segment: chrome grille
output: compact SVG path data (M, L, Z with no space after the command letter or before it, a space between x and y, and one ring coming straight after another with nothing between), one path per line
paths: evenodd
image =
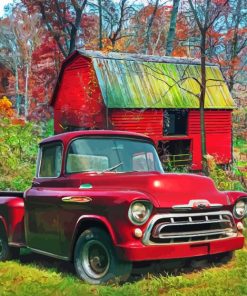
M236 226L231 213L228 211L220 211L218 212L196 213L185 213L163 214L155 215L151 220L144 235L143 242L145 244L159 244L180 243L202 241L209 240L213 240L236 236L237 234Z

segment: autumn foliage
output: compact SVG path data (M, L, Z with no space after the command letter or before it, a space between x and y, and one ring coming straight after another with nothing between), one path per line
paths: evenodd
M3 96L0 100L0 118L7 117L9 118L13 117L15 112L14 111L12 107L12 104L10 100L5 96Z
M165 55L170 21L171 21L174 1L166 2L157 0L153 1L144 1L125 0L111 1L105 0L97 1L61 0L43 1L31 0L21 0L14 4L11 12L0 20L0 99L3 94L8 96L9 102L1 98L1 116L14 117L14 109L17 116L24 116L26 120L42 121L52 116L49 104L62 61L75 49L101 50L105 52L113 51L160 55ZM199 10L198 18L203 18L205 4L210 2L215 9L222 7L216 21L211 24L207 31L206 40L206 60L219 65L231 90L235 82L241 83L246 72L247 36L247 25L244 0L229 1L221 0L191 0ZM180 4L176 21L172 55L178 57L200 58L200 45L201 35L187 0L176 0ZM213 10L208 14L211 18ZM5 76L6 68L9 75Z

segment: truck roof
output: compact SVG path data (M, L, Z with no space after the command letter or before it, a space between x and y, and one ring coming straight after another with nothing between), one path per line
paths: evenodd
M49 137L41 141L40 144L48 143L50 142L57 141L61 141L65 143L67 143L74 138L86 136L113 136L126 137L130 137L142 139L147 140L153 143L153 140L149 137L143 134L141 134L133 132L122 131L104 130L83 130L79 131L69 132L63 133Z

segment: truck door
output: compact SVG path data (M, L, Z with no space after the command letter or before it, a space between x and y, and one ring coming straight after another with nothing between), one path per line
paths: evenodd
M57 194L58 190L55 186L61 173L62 159L62 142L54 142L49 144L41 145L37 165L37 175L33 182L34 184L32 188L27 192L25 202L26 213L25 217L26 237L27 245L34 250L45 252L58 255L61 253L60 246L60 210L59 206L61 197Z

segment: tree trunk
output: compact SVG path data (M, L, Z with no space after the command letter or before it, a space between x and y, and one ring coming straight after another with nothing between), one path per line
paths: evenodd
M205 121L205 114L204 110L206 91L206 31L202 31L201 34L201 83L200 104L200 118L201 138L201 145L202 163L202 167L203 171L207 176L208 174L207 165L206 154L207 156L206 146L206 142Z
M29 61L27 61L26 68L25 86L25 90L24 103L24 111L25 119L27 119L29 111L28 93L28 89L29 73L29 67L30 69Z
M21 99L19 93L19 80L18 69L17 62L15 62L15 84L16 100L16 105L17 115L20 116L20 111Z
M235 60L238 55L238 50L237 50L239 38L238 34L238 30L240 25L240 20L241 20L240 16L241 14L242 0L238 0L237 3L236 11L235 12L235 16L236 20L234 28L234 32L231 49L231 53L230 60L233 61ZM228 86L229 86L229 90L232 91L234 85L235 79L235 73L234 66L235 65L231 64Z
M144 50L145 54L148 54L148 46L150 41L151 33L152 26L155 18L156 13L158 8L159 0L156 0L153 12L148 23L147 29L146 36L144 44Z
M70 36L70 41L69 54L70 54L75 50L76 46L76 42L77 34L80 24L82 16L82 13L83 9L80 9L76 10L76 15L75 24L73 24L71 29Z
M103 47L102 36L102 5L101 0L98 0L99 14L99 48L101 51Z
M170 56L173 50L173 45L175 37L175 33L177 18L178 11L180 0L173 0L173 7L171 15L169 31L168 33L166 47L166 55L169 56Z
M128 0L121 0L120 7L120 16L118 24L116 31L112 34L111 35L109 38L112 44L113 49L114 48L116 43L117 39L119 39L119 35L120 35L122 30L124 18L125 8L126 10L125 5L127 1Z

